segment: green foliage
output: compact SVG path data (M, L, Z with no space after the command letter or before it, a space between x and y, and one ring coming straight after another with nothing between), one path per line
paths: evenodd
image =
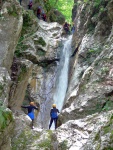
M21 57L22 56L22 52L26 50L28 47L27 45L24 45L23 40L24 42L25 38L30 37L33 33L34 35L35 29L36 28L32 28L32 24L33 26L36 25L37 25L36 20L35 21L36 17L32 11L24 11L23 14L23 23L21 35L19 39L18 43L16 47L15 55L18 57Z
M27 145L28 143L27 138L25 134L25 132L22 132L17 139L16 138L13 144L12 142L12 150L17 150L17 147L21 149L27 149Z
M22 52L26 50L28 47L28 46L23 44L24 37L22 35L19 39L18 43L16 47L15 55L18 57L21 57L22 56Z
M58 9L58 11L60 11L65 17L68 22L71 22L72 9L74 2L73 0L57 0L59 1L55 0L48 0L47 6L46 7L48 11L53 8Z
M109 111L107 110L112 110L113 106L113 102L108 99L105 105L102 110Z
M86 3L90 0L84 0L85 4Z
M100 137L100 134L98 132L95 136L95 141L99 141Z
M38 147L43 148L51 148L51 140L49 139L47 139L38 144Z
M95 0L94 3L94 7L98 8L102 2L102 0Z
M0 82L0 97L2 94L4 89L2 84Z
M14 16L15 17L19 16L18 15L15 5L11 5L13 6L7 8L8 12L8 14Z
M1 131L7 127L12 120L13 122L13 117L11 111L6 110L5 107L1 106L0 107L0 131Z
M31 19L32 21L31 14L31 13L27 11L23 13L23 24L22 31L22 35L26 34L29 28L31 28L32 24L32 23Z
M28 128L26 128L26 129L22 131L20 135L18 135L18 138L16 138L12 139L12 150L28 150L29 149L28 147L29 143L32 147L32 143L35 139L36 140L40 138L40 133L36 132L38 133L35 134L32 132L33 131ZM37 148L36 150L38 150Z

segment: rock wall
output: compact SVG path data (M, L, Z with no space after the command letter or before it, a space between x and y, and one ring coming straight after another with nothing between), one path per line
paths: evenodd
M112 137L112 133L108 127L108 126L112 126L112 110L113 103L112 98L113 100L113 69L112 64L113 52L113 30L112 32L113 26L113 1L88 1L84 3L83 1L74 1L77 8L76 18L74 19L75 23L76 30L73 36L72 46L73 50L73 56L71 62L70 74L71 74L70 78L69 85L66 97L66 101L64 107L60 116L59 124L63 125L58 129L57 136L60 142L67 141L68 148L69 150L74 149L82 150L95 149L93 150L99 149L99 150L112 148L112 140L109 138ZM96 123L94 117L96 114L99 118L101 114L102 116L99 124L96 117ZM83 121L83 120L92 116L92 118L88 119L88 132L86 129L87 123ZM89 124L91 120L94 124ZM107 119L107 123L103 121ZM105 131L106 127L107 129L109 130ZM107 144L104 142L107 141ZM63 140L60 139L63 138Z
M0 141L0 149L3 150L9 150L11 147L11 139L13 132L14 124L14 120L12 112L7 108L9 104L8 100L11 82L10 74L11 72L10 68L12 64L13 60L14 53L22 27L23 22L22 15L22 10L21 10L19 5L18 2L9 0L10 1L1 2L0 21L0 132L1 136Z
M0 141L1 150L10 150L12 144L12 149L16 150L21 149L33 149L70 150L76 149L77 150L97 150L113 149L112 140L112 128L113 116L112 118L113 111L112 109L113 103L112 99L113 95L113 32L113 0L95 1L94 0L85 2L81 1L75 1L75 6L73 9L73 20L75 24L76 30L73 36L72 47L72 52L73 54L71 58L69 78L69 85L67 91L65 103L62 112L59 117L59 128L55 131L51 131L39 129L37 128L48 128L49 112L51 105L53 102L53 95L55 86L57 62L59 61L59 52L58 48L61 41L62 27L57 23L49 23L38 20L31 10L22 10L22 8L17 1L8 0L2 3L1 14L0 18L1 24L0 23L1 28L0 32L1 36L0 56L0 76L1 74L0 83L0 133L3 137ZM37 119L36 128L35 130L30 130L30 126L31 120L25 115L21 109L22 103L27 104L32 100L40 104L40 111ZM32 138L32 144L28 144L30 143Z

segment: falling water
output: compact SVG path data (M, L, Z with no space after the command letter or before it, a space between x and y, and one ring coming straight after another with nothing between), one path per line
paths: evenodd
M60 112L62 109L66 93L68 84L68 75L69 65L69 61L71 50L71 42L72 36L68 36L70 37L64 42L64 47L61 55L59 67L59 73L57 78L56 88L53 99L54 99L54 103L58 106L57 107L59 110Z

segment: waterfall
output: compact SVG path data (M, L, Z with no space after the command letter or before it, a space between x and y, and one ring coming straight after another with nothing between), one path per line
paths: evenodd
M53 97L54 103L58 106L56 107L60 110L58 111L61 111L63 106L66 93L68 84L68 76L69 64L69 60L71 52L71 42L72 36L69 36L69 37L64 43L63 49L60 60L58 75L57 79L55 92Z

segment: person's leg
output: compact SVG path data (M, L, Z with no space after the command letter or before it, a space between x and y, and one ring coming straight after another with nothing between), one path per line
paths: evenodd
M55 129L57 128L57 119L59 118L56 118L54 119Z
M31 127L33 130L34 126L34 119L32 119Z
M53 119L51 118L49 126L49 130L50 129L53 122Z
M40 14L37 14L38 19L40 19Z

